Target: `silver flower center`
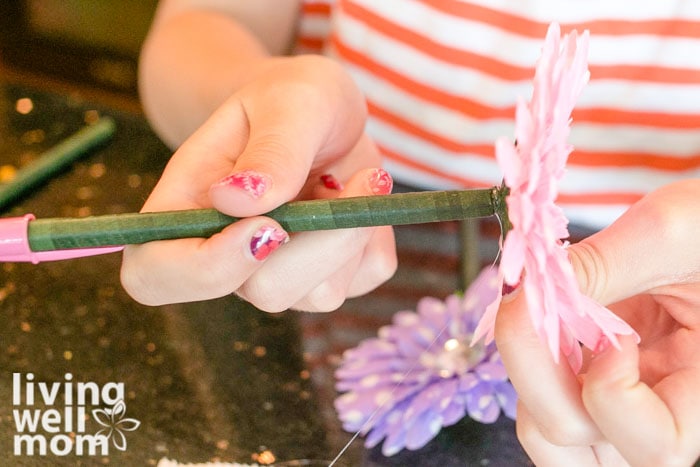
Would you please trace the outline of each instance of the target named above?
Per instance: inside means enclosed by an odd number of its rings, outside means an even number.
[[[424,353],[420,358],[421,363],[424,367],[432,369],[442,378],[450,378],[456,375],[464,374],[470,370],[476,365],[482,361],[484,357],[484,346],[480,342],[470,347],[471,335],[461,339],[453,338],[446,341],[440,348],[436,348],[431,352]]]

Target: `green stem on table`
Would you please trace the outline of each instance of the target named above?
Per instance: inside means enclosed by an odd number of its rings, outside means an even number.
[[[114,133],[116,125],[113,119],[109,117],[101,117],[97,122],[86,126],[43,153],[33,161],[17,171],[13,179],[4,184],[0,184],[0,209],[4,208],[38,185],[81,157],[85,155],[92,149],[108,140]]]
[[[371,196],[290,202],[266,214],[280,223],[285,230],[292,232],[390,225],[400,225],[447,221],[490,216],[498,213],[503,224],[505,218],[503,186],[484,189],[404,193],[381,196]],[[123,214],[74,218],[38,219],[30,222],[28,228],[28,242],[32,251],[47,251],[51,250],[146,243],[150,241],[194,237],[209,237],[239,219],[225,215],[213,209]]]

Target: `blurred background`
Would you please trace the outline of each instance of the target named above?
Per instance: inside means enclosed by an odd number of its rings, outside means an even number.
[[[136,304],[120,289],[118,254],[44,265],[0,264],[0,465],[35,465],[11,455],[9,448],[14,431],[9,405],[11,372],[34,372],[38,381],[61,381],[68,371],[78,380],[124,382],[129,390],[129,414],[142,422],[138,432],[129,434],[129,449],[108,458],[62,457],[38,465],[155,465],[163,456],[193,463],[214,460],[263,463],[302,458],[330,459],[351,437],[340,428],[332,403],[335,396],[333,372],[344,350],[375,334],[398,310],[413,309],[421,296],[447,297],[472,279],[483,265],[492,263],[497,255],[498,225],[492,221],[468,223],[453,222],[396,228],[399,268],[394,278],[369,295],[348,301],[339,311],[327,314],[264,314],[231,297],[201,303],[148,308]],[[137,57],[154,12],[157,0],[3,0],[0,4],[0,166],[15,170],[98,116],[107,115],[117,120],[117,131],[112,141],[6,210],[4,216],[33,212],[37,217],[78,216],[137,211],[156,182],[171,152],[153,133],[141,113],[137,91]],[[402,465],[528,465],[513,433],[513,423],[506,419],[488,427],[466,419],[444,431],[424,449],[384,459],[379,449],[365,450],[357,440],[339,465],[397,466]]]
[[[121,105],[136,107],[137,61],[139,50],[153,16],[158,0],[4,0],[0,5],[0,62],[4,79],[22,80],[37,85],[48,86],[54,89],[80,88],[83,92],[110,101],[121,101]]]

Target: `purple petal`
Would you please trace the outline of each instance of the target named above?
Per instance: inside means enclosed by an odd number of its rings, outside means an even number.
[[[357,379],[340,380],[336,382],[336,389],[341,392],[354,391],[362,392],[388,389],[392,389],[399,385],[408,387],[415,386],[425,386],[433,377],[432,371],[417,368],[407,372],[383,372],[370,373],[361,378]]]
[[[506,416],[514,420],[516,419],[517,394],[514,388],[509,381],[496,383],[494,385],[498,402]]]
[[[415,358],[426,350],[432,341],[427,339],[422,336],[421,331],[417,331],[420,327],[420,322],[416,313],[410,313],[415,319],[412,327],[406,326],[385,326],[380,329],[380,337],[393,342],[397,349],[398,355],[408,358]],[[429,333],[435,335],[432,331]]]
[[[389,430],[386,421],[386,417],[379,419],[369,433],[367,435],[364,442],[364,446],[370,449],[374,447],[382,441],[385,437]],[[347,430],[347,428],[343,427],[347,431],[354,431],[352,430]]]
[[[448,321],[451,316],[451,314],[446,302],[433,297],[422,297],[417,304],[417,312],[421,318],[421,322],[439,332]]]
[[[399,386],[392,390],[369,391],[363,392],[351,392],[343,394],[336,399],[334,404],[340,418],[343,422],[357,430],[371,415],[376,419],[389,412],[403,400],[412,396],[422,388],[418,387]]]
[[[474,370],[478,375],[480,379],[487,381],[502,381],[507,379],[507,376],[505,368],[501,362],[497,361],[498,362],[484,362],[477,366]]]
[[[397,352],[394,343],[380,338],[371,338],[363,341],[356,347],[345,351],[343,357],[346,359],[351,359],[368,355],[380,357],[386,356],[389,357],[397,354]]]
[[[490,423],[496,419],[500,411],[500,407],[497,401],[492,387],[489,383],[481,382],[470,391],[466,396],[467,411],[470,417],[482,423]]]
[[[468,397],[467,404],[467,410],[470,417],[479,422],[484,423],[493,423],[498,417],[500,413],[500,407],[494,395],[491,394],[487,395],[483,395],[480,397],[474,397],[471,401]]]
[[[458,392],[468,392],[478,384],[480,383],[479,378],[474,374],[470,372],[460,376],[459,383],[459,387]]]
[[[452,400],[449,404],[442,412],[443,422],[443,426],[449,426],[456,423],[464,417],[466,413],[466,402],[463,398],[459,398],[459,397]]]
[[[365,447],[372,448],[378,444],[391,432],[401,429],[401,426],[396,424],[401,420],[401,414],[399,410],[393,410],[392,412],[376,419],[371,429],[365,439]]]
[[[423,412],[433,410],[439,413],[446,407],[457,392],[459,383],[456,379],[451,379],[447,380],[442,380],[432,384],[416,394],[411,403],[406,409],[404,416],[404,421],[408,421],[416,417],[420,417]]]
[[[387,435],[385,440],[382,446],[382,454],[388,457],[392,456],[402,450],[405,446],[405,440],[406,434],[403,429],[399,429],[391,432]]]
[[[336,377],[342,379],[358,379],[362,378],[368,374],[388,372],[392,372],[403,373],[407,372],[413,368],[415,364],[409,360],[398,357],[384,358],[380,357],[373,359],[368,357],[367,359],[348,361],[344,361],[340,367],[335,372]]]
[[[409,372],[404,374],[402,379],[401,384],[405,385],[418,386],[424,386],[430,383],[435,377],[434,372],[430,369],[419,368],[415,368]]]
[[[375,417],[374,426],[368,435],[365,441],[365,446],[369,447],[373,447],[376,445],[390,433],[403,430],[404,428],[402,418],[406,408],[410,402],[410,399],[406,399],[395,406],[391,411],[381,416]]]
[[[411,450],[420,449],[437,435],[441,429],[443,419],[440,413],[434,410],[428,410],[422,414],[409,425],[406,431],[405,442],[406,447]]]
[[[389,329],[411,328],[421,322],[420,316],[416,312],[410,311],[402,311],[394,314],[393,319],[393,325],[387,326]]]

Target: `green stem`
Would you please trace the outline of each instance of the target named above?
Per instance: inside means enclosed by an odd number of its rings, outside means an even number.
[[[292,232],[376,226],[413,224],[446,221],[489,216],[499,213],[501,220],[507,219],[501,206],[503,202],[503,188],[494,187],[485,189],[406,193],[383,196],[373,196],[299,201],[286,204],[266,214],[280,223],[285,230]],[[38,219],[29,223],[28,238],[30,248],[34,251],[145,243],[150,241],[194,237],[208,237],[220,231],[228,225],[238,220],[212,209],[125,214],[62,219]]]
[[[37,185],[49,178],[82,156],[86,155],[90,150],[103,143],[113,135],[116,126],[114,120],[108,117],[102,117],[96,123],[86,126],[40,155],[36,160],[17,171],[13,179],[5,184],[0,185],[0,210],[19,198]]]

